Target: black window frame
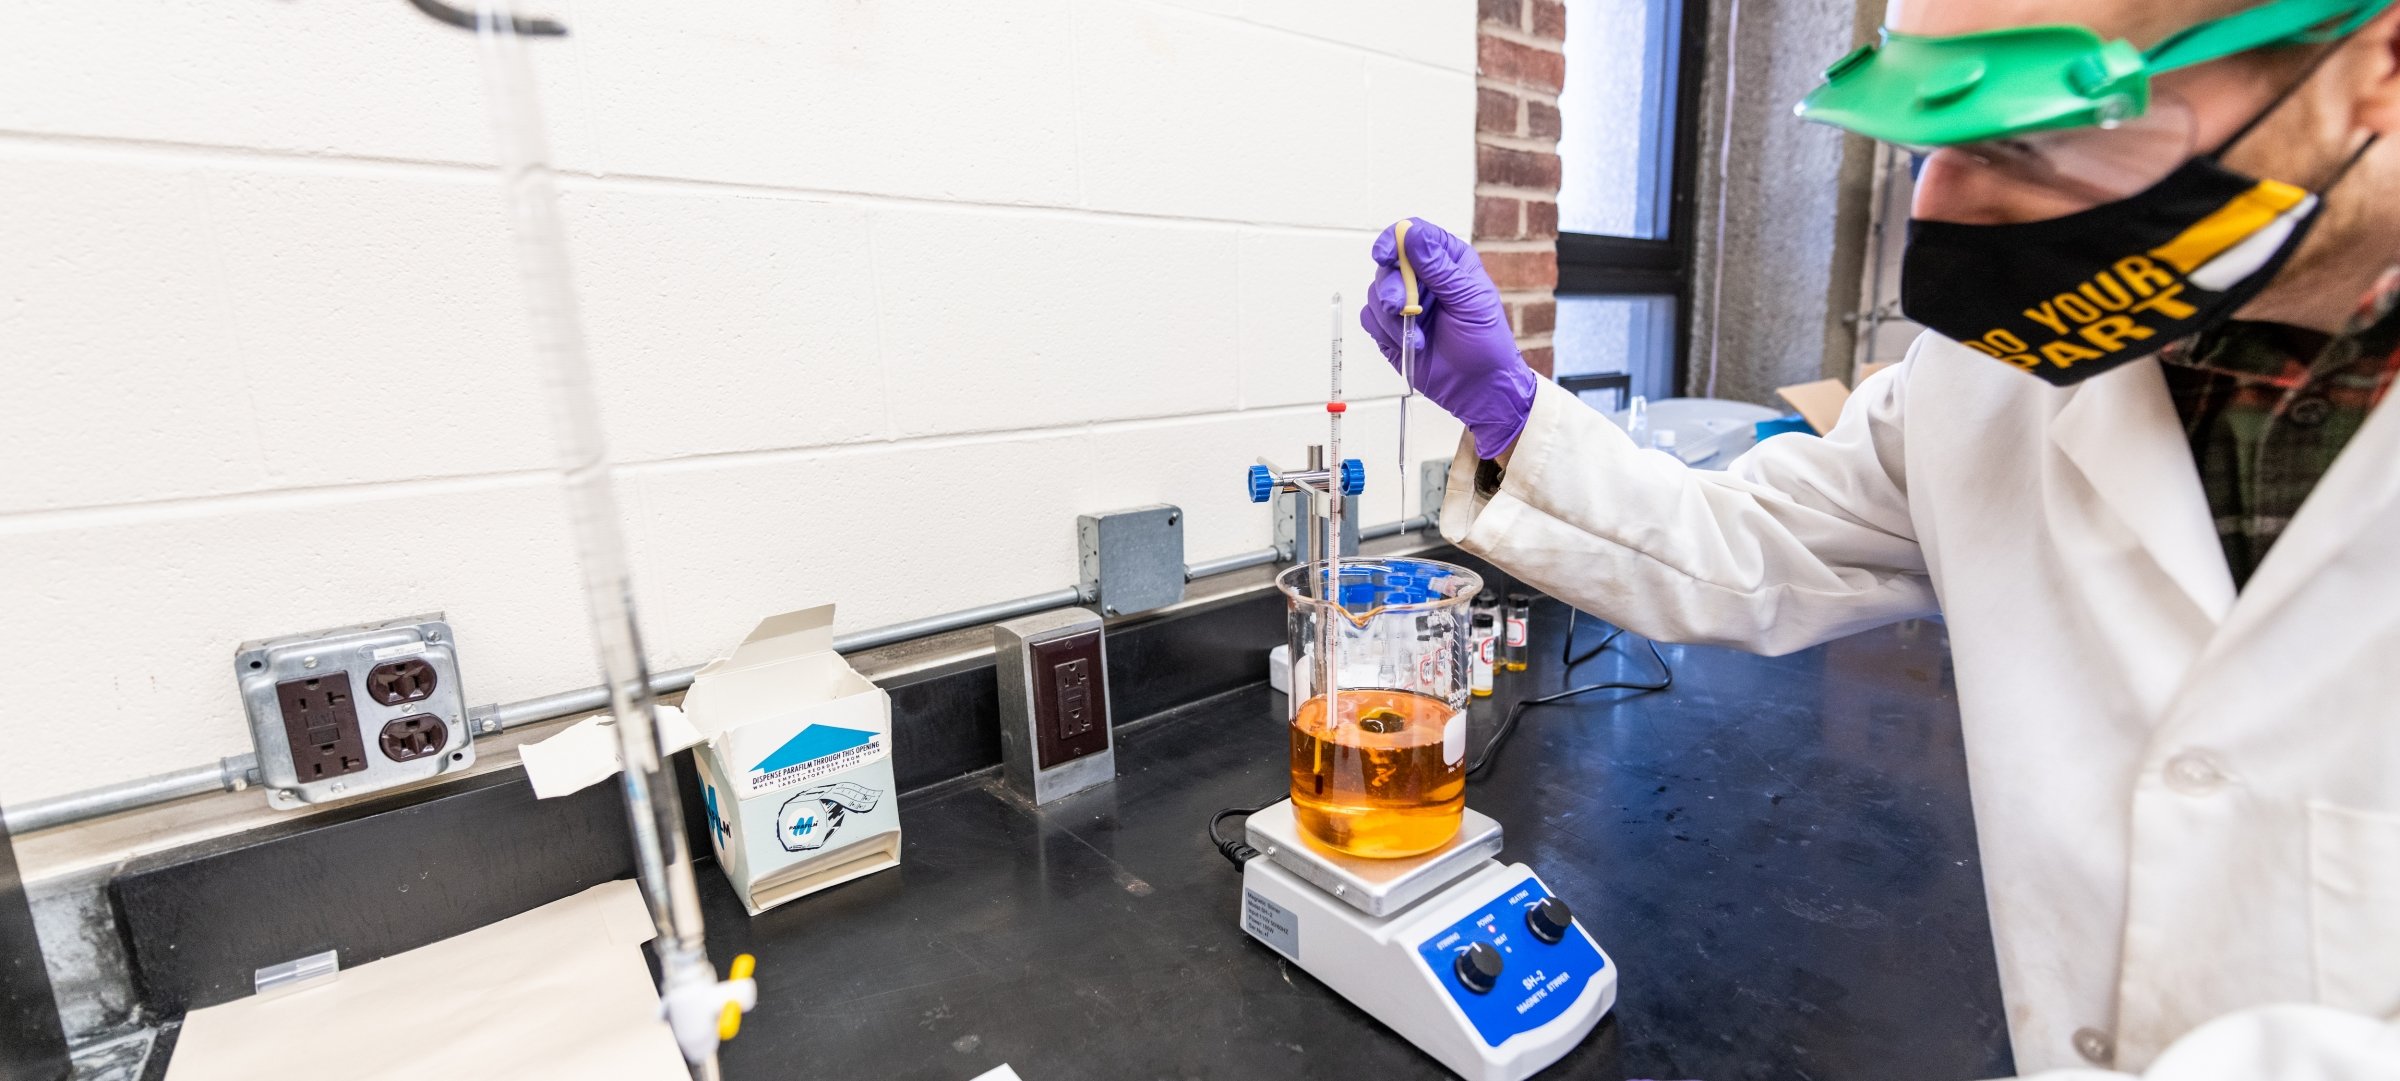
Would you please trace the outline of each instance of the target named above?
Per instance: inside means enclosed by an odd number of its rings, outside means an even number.
[[[1672,297],[1674,305],[1674,347],[1669,380],[1678,395],[1688,383],[1697,262],[1695,251],[1700,90],[1706,71],[1709,0],[1673,0],[1680,8],[1674,79],[1670,185],[1665,238],[1653,239],[1561,231],[1557,239],[1558,297]],[[1621,404],[1631,397],[1631,371],[1556,377],[1561,387],[1570,391],[1616,390]],[[1562,125],[1575,122],[1561,107]],[[1571,20],[1566,33],[1577,32]]]

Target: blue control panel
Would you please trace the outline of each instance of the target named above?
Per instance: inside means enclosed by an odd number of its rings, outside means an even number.
[[[1607,963],[1579,927],[1568,927],[1559,943],[1544,943],[1534,932],[1528,918],[1533,909],[1551,896],[1537,880],[1531,877],[1423,943],[1418,950],[1436,981],[1450,993],[1487,1045],[1497,1047],[1511,1036],[1534,1029],[1563,1014]],[[1490,974],[1490,990],[1478,993],[1460,973],[1460,957],[1479,941],[1497,951],[1500,962],[1497,974]]]

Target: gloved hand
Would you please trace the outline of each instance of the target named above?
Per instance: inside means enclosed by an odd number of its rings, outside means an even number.
[[[1519,354],[1497,290],[1471,245],[1437,226],[1412,217],[1407,235],[1408,255],[1418,279],[1423,313],[1416,318],[1418,338],[1413,381],[1417,390],[1466,425],[1475,441],[1479,458],[1495,459],[1512,445],[1526,424],[1535,394],[1536,378]],[[1404,291],[1392,229],[1387,228],[1375,242],[1371,254],[1379,268],[1360,321],[1396,369],[1399,365]]]

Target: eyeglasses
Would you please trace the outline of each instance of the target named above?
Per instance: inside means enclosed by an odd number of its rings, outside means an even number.
[[[2133,196],[2162,181],[2198,153],[2194,109],[2180,97],[2160,92],[2140,116],[2099,126],[2023,133],[2005,137],[1920,150],[1926,156],[1914,216],[1920,219],[1985,224],[2056,219]]]

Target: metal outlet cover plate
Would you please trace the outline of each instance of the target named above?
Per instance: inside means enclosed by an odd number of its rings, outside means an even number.
[[[1421,463],[1419,490],[1420,501],[1415,509],[1417,514],[1432,516],[1438,523],[1447,494],[1451,460],[1427,460]]]
[[[1253,814],[1245,822],[1246,841],[1274,863],[1370,916],[1380,917],[1396,913],[1479,867],[1502,850],[1503,830],[1497,821],[1471,808],[1464,809],[1460,831],[1443,847],[1419,856],[1401,859],[1377,859],[1349,856],[1324,849],[1302,837],[1288,798]]]
[[[995,658],[1003,757],[1001,779],[1003,786],[1036,807],[1115,779],[1111,702],[1108,696],[1106,646],[1103,620],[1084,609],[1065,609],[1003,622],[994,626]],[[1046,728],[1046,706],[1051,726],[1058,722],[1058,687],[1050,685],[1054,666],[1044,671],[1044,661],[1081,658],[1091,665],[1081,721],[1074,732]]]
[[[233,665],[257,751],[260,778],[271,806],[284,810],[346,799],[466,769],[475,762],[452,630],[441,613],[247,642],[238,647]],[[319,779],[304,779],[292,748],[307,722],[286,720],[286,705],[297,695],[347,696],[336,702],[349,710],[339,732],[343,748],[357,747],[357,765],[347,763]]]
[[[1168,606],[1183,600],[1185,581],[1183,517],[1179,507],[1159,504],[1078,517],[1079,568],[1085,593],[1104,615],[1126,615]]]

